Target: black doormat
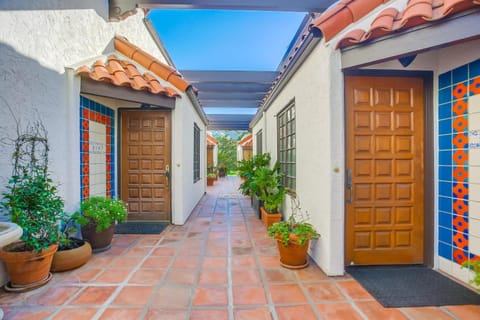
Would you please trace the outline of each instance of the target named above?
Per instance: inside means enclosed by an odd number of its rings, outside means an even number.
[[[120,223],[116,225],[115,230],[115,234],[158,234],[162,232],[169,223],[165,222],[126,222],[124,223]]]
[[[363,266],[347,267],[346,271],[356,280],[379,302],[385,307],[411,307],[480,304],[480,295],[433,270],[423,266],[410,266]]]

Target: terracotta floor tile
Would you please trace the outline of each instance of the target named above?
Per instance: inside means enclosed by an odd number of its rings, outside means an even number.
[[[359,283],[354,280],[349,280],[351,281],[338,281],[336,282],[339,287],[351,298],[355,300],[364,299],[374,299]]]
[[[49,288],[45,291],[43,291],[32,297],[28,299],[28,304],[33,304],[41,306],[58,306],[62,305],[76,293],[81,289],[78,287],[65,287],[53,287]]]
[[[196,257],[198,260],[202,254],[203,256],[203,250],[201,247],[195,248],[197,247],[180,247],[178,251],[178,255],[184,257]]]
[[[100,268],[104,268],[110,265],[115,258],[111,256],[96,255],[92,255],[92,256],[85,266],[88,268],[89,267],[95,268],[96,269]]]
[[[210,246],[207,248],[206,255],[209,256],[217,257],[222,256],[227,256],[228,252],[228,248],[224,247],[213,247]]]
[[[138,241],[138,246],[154,246],[158,244],[159,243],[159,239],[153,238],[146,238]]]
[[[189,320],[229,320],[229,313],[227,309],[192,309],[191,314]]]
[[[199,257],[189,257],[180,256],[176,257],[172,265],[172,267],[179,268],[194,268],[198,267],[200,261]]]
[[[442,309],[434,307],[418,307],[414,308],[404,308],[400,309],[405,313],[408,314],[411,319],[416,320],[450,320],[454,319],[442,310]],[[479,320],[480,319],[480,315],[478,315]]]
[[[151,248],[149,247],[140,247],[136,246],[131,248],[122,256],[125,257],[144,257],[150,252]]]
[[[160,282],[163,278],[164,273],[164,269],[138,269],[132,276],[128,282],[130,283],[128,284],[146,284],[155,285],[160,283]]]
[[[231,265],[233,269],[240,268],[256,268],[256,264],[255,257],[253,256],[235,256],[231,258]]]
[[[114,260],[110,266],[110,268],[133,268],[138,265],[138,264],[142,259],[144,257],[118,257],[118,258]]]
[[[202,268],[226,268],[227,266],[227,258],[225,257],[205,257],[203,260],[202,264]]]
[[[162,309],[152,308],[150,309],[149,309],[145,318],[145,320],[158,320],[162,319],[175,320],[188,320],[187,316],[187,312],[182,310],[168,310]],[[213,319],[208,319],[211,320],[215,320]]]
[[[202,288],[200,287],[195,290],[193,301],[193,306],[223,306],[228,304],[228,296],[226,287],[216,287]]]
[[[300,287],[296,284],[288,284],[286,285],[273,285],[269,286],[270,294],[271,292],[272,299],[275,304],[300,303],[307,303],[307,298],[303,293]]]
[[[109,268],[106,270],[94,280],[94,283],[101,284],[115,284],[123,282],[131,272],[131,270],[129,269],[111,269]]]
[[[476,319],[480,319],[480,306],[476,305],[467,305],[463,306],[446,306],[448,307],[444,308],[453,314],[460,320]]]
[[[255,269],[239,269],[232,272],[232,281],[234,285],[243,284],[262,284],[262,283],[259,272]]]
[[[200,271],[199,278],[199,282],[198,280],[199,285],[228,285],[228,279],[226,269],[205,269]]]
[[[281,267],[276,267],[278,268],[272,268],[264,269],[265,278],[267,282],[296,282],[296,279],[294,271],[286,269]]]
[[[277,247],[256,247],[256,250],[260,256],[274,256],[278,254],[278,250]]]
[[[89,308],[69,308],[67,309],[63,309],[59,312],[51,319],[54,320],[68,320],[79,319],[86,320],[93,319],[94,316],[98,310],[97,309]]]
[[[261,256],[260,259],[260,263],[262,267],[266,268],[275,267],[279,267],[280,265],[279,257],[277,256]]]
[[[102,305],[110,296],[116,289],[116,287],[110,286],[106,287],[97,286],[93,287],[88,287],[79,294],[74,300],[69,303],[71,305]]]
[[[32,310],[21,310],[17,312],[13,313],[7,312],[9,313],[5,313],[5,317],[4,318],[5,320],[9,319],[22,320],[41,320],[46,319],[56,310],[50,309],[52,310],[41,310],[36,309]]]
[[[316,305],[317,309],[321,316],[325,320],[363,320],[362,316],[354,309],[350,303],[331,303],[327,304]],[[434,318],[430,319],[434,320]]]
[[[268,308],[264,307],[263,308],[243,309],[235,309],[234,312],[234,319],[237,320],[271,320],[272,316]]]
[[[326,282],[320,283],[310,283],[304,284],[305,289],[312,300],[316,303],[330,302],[337,301],[345,301],[345,297],[336,286],[334,283]]]
[[[152,286],[125,286],[116,297],[113,301],[112,305],[120,307],[121,306],[142,306],[146,305],[149,301],[153,293],[154,287]]]
[[[310,263],[309,267],[295,271],[296,274],[298,279],[303,282],[329,280],[330,278],[317,266],[313,263]]]
[[[101,269],[80,269],[73,272],[63,279],[62,278],[61,283],[68,283],[72,284],[83,283],[87,283],[93,281],[96,276],[97,276],[104,271]]]
[[[290,306],[276,307],[276,310],[279,320],[300,320],[298,319],[307,320],[313,320],[318,319],[317,317],[309,305],[300,305],[296,306]]]
[[[407,319],[407,317],[402,314],[398,309],[389,308],[385,308],[379,303],[375,301],[358,301],[355,303],[358,307],[365,315],[369,320],[382,320],[387,319],[394,320]]]
[[[263,286],[233,286],[233,299],[234,305],[262,305],[267,303],[264,288]]]
[[[194,284],[195,284],[196,275],[196,271],[192,269],[176,268],[170,268],[165,277],[164,280],[165,283],[171,285],[175,284],[176,285],[190,286]]]
[[[176,287],[164,286],[160,287],[156,293],[152,302],[152,306],[156,308],[175,309],[186,309],[190,304],[192,293],[192,289],[183,287]]]
[[[145,261],[141,266],[141,268],[165,268],[169,265],[172,260],[172,258],[170,257],[150,257],[145,260]]]
[[[143,309],[137,308],[107,308],[102,314],[99,319],[102,320],[134,320],[141,319],[141,315],[143,311]]]
[[[175,255],[177,249],[172,247],[159,247],[153,250],[152,256],[171,256]]]

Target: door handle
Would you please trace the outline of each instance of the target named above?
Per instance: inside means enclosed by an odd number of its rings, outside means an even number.
[[[168,187],[169,184],[170,176],[171,176],[170,172],[170,168],[169,165],[166,165],[165,168],[165,174],[164,172],[166,179],[166,183]]]
[[[347,203],[352,203],[353,197],[352,177],[352,170],[349,168],[347,168],[346,173],[347,174],[346,181],[346,188],[349,194],[349,196],[346,200]]]

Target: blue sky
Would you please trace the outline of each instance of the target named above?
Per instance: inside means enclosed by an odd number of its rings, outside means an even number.
[[[276,69],[306,13],[241,11],[157,9],[151,11],[148,16],[152,21],[160,37],[176,66],[179,70],[243,70],[272,71]]]

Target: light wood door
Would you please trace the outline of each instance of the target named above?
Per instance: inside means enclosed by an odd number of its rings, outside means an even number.
[[[423,80],[415,78],[396,78],[351,76],[346,78],[346,119],[347,137],[346,164],[347,168],[346,213],[346,264],[411,264],[423,262],[424,233],[424,103]]]
[[[166,111],[121,111],[121,199],[128,203],[128,221],[140,221],[171,221],[171,194],[168,175],[169,175],[171,152],[170,125],[170,112]]]

